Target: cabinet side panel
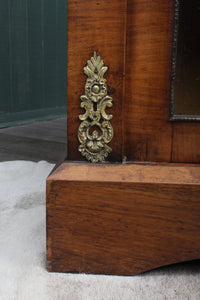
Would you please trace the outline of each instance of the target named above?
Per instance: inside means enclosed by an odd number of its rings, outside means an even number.
[[[95,50],[100,55],[104,62],[109,68],[105,75],[108,86],[108,93],[113,99],[113,107],[107,111],[113,115],[111,122],[114,129],[114,137],[110,143],[112,151],[108,159],[110,161],[120,161],[122,149],[122,109],[123,87],[124,59],[125,38],[126,30],[126,1],[116,0],[103,0],[99,1],[89,0],[68,0],[68,59],[67,96],[68,138],[68,160],[84,160],[78,150],[79,143],[77,136],[78,128],[80,124],[79,115],[84,112],[80,107],[80,96],[85,93],[85,84],[87,77],[83,72],[83,68]]]
[[[135,0],[128,1],[127,34],[126,73],[126,83],[125,124],[125,138],[124,153],[128,160],[139,161],[171,161],[171,150],[172,128],[169,117],[170,81],[171,49],[173,26],[174,4],[172,0],[162,1],[158,0],[152,1],[146,1]]]

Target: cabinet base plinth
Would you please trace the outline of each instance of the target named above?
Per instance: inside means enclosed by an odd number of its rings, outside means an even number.
[[[75,273],[111,274],[116,275],[132,275],[165,265],[195,259],[200,259],[200,165],[156,164],[95,164],[68,162],[64,162],[54,170],[47,180],[47,267],[49,271]]]

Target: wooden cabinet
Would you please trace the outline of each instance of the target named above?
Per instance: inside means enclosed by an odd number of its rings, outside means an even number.
[[[80,122],[78,115],[82,113],[80,106],[80,97],[84,92],[86,77],[82,69],[96,50],[109,68],[106,76],[109,87],[108,92],[112,95],[114,104],[112,110],[113,118],[112,122],[115,136],[111,145],[113,150],[108,161],[121,161],[125,159],[129,161],[170,162],[185,162],[200,163],[200,122],[170,121],[170,100],[172,49],[174,16],[175,9],[173,0],[163,1],[135,1],[68,1],[68,122],[68,160],[83,160],[78,150],[77,132]]]
[[[172,120],[170,110],[171,105],[173,65],[174,22],[177,3],[172,0],[163,1],[135,0],[120,1],[68,0],[68,71],[67,80],[68,96],[68,122],[67,137],[68,147],[67,160],[58,167],[47,179],[47,257],[49,270],[54,271],[131,275],[160,266],[181,261],[200,258],[199,248],[200,208],[200,122],[177,120]],[[79,142],[77,135],[80,124],[79,116],[85,111],[80,107],[80,97],[85,91],[86,76],[83,69],[95,50],[109,68],[105,75],[107,82],[107,93],[113,100],[113,106],[107,110],[114,116],[111,121],[115,134],[109,145],[113,151],[108,155],[107,163],[99,164],[88,163],[79,151]]]

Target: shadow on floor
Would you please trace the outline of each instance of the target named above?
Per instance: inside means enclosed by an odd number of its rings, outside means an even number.
[[[24,125],[17,126],[5,128],[0,129],[0,161],[21,160],[25,160],[36,161],[45,160],[51,163],[56,163],[65,155],[66,151],[66,144],[67,140],[66,135],[66,118],[59,119],[40,122],[36,122]]]

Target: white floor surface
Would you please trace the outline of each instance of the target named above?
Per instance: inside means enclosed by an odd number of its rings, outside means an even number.
[[[174,300],[178,299],[182,300],[191,299],[200,300],[200,265],[192,263],[167,267],[140,275],[131,277],[69,274],[50,273],[46,270],[45,263],[45,250],[46,246],[45,227],[45,182],[46,178],[53,167],[53,165],[43,161],[37,163],[26,161],[0,162],[0,300],[95,300],[135,300],[139,299],[144,300],[159,300],[166,299]]]

